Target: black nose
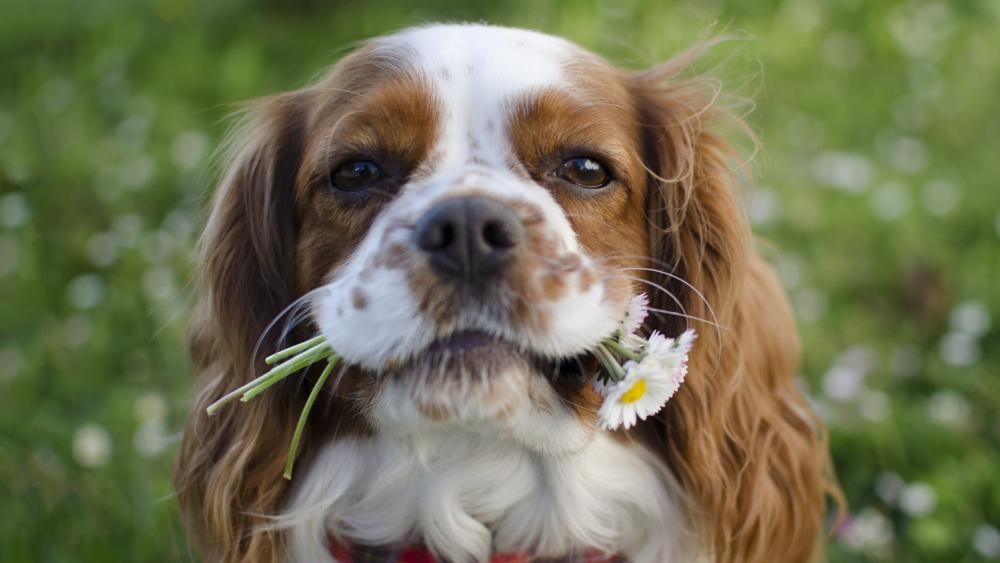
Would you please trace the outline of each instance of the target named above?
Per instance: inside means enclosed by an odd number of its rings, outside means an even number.
[[[524,226],[513,210],[499,201],[486,197],[454,197],[435,205],[417,223],[414,234],[415,244],[428,255],[432,266],[440,276],[467,281],[477,281],[497,272],[507,264],[524,237]]]

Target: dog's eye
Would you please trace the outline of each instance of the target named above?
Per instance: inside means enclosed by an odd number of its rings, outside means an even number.
[[[374,162],[363,160],[351,161],[340,165],[331,172],[330,179],[332,186],[338,189],[349,192],[359,191],[367,188],[379,180],[381,176],[381,172],[378,166]]]
[[[556,173],[558,177],[584,188],[599,188],[607,185],[610,181],[610,177],[605,166],[597,160],[586,157],[575,157],[567,160],[560,166]]]

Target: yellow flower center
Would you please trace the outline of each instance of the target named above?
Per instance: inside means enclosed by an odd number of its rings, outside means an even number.
[[[634,384],[621,396],[621,402],[628,404],[636,402],[645,395],[647,387],[645,380],[640,378],[636,380]]]

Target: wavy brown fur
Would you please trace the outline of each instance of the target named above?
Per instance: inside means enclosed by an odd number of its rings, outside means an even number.
[[[199,375],[198,388],[185,433],[175,475],[175,485],[190,536],[207,561],[227,562],[276,561],[281,558],[281,539],[276,533],[257,530],[280,504],[286,484],[281,478],[283,451],[287,446],[295,420],[291,401],[293,394],[286,391],[268,393],[253,402],[221,409],[215,416],[208,416],[204,409],[225,391],[244,383],[263,366],[251,364],[255,344],[267,325],[293,298],[293,248],[296,222],[291,192],[301,144],[303,113],[294,96],[287,95],[262,102],[260,111],[237,133],[242,140],[231,154],[229,168],[213,202],[213,210],[202,241],[201,266],[202,299],[195,313],[190,336],[191,353]]]
[[[651,435],[701,512],[696,519],[707,528],[706,541],[719,563],[799,563],[814,560],[822,541],[825,498],[830,495],[840,503],[840,492],[832,476],[824,430],[793,381],[798,359],[798,339],[785,294],[771,271],[754,250],[749,229],[732,194],[734,151],[711,129],[727,121],[740,124],[716,103],[719,91],[706,79],[677,80],[676,76],[705,46],[700,46],[658,67],[635,76],[635,94],[646,130],[647,164],[651,171],[647,213],[650,220],[651,268],[668,268],[687,285],[669,276],[651,276],[680,299],[688,315],[714,321],[720,326],[698,325],[703,337],[690,362],[692,371]],[[684,329],[683,318],[655,327],[671,335]],[[669,309],[677,307],[660,292],[655,292],[654,307]]]

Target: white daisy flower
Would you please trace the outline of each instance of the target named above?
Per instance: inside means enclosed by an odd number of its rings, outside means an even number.
[[[635,425],[637,420],[643,420],[659,411],[676,392],[683,382],[687,372],[687,357],[696,336],[693,330],[687,330],[677,339],[668,338],[654,331],[643,348],[641,357],[638,361],[630,360],[623,365],[625,375],[623,379],[605,384],[605,399],[598,413],[600,425],[607,431],[621,427],[628,429]]]
[[[626,336],[636,334],[641,327],[648,313],[649,300],[646,293],[639,293],[631,299],[627,309],[626,314],[621,326],[621,333]]]
[[[620,336],[619,341],[629,349],[638,351],[645,342],[638,333],[644,322],[648,314],[649,299],[646,293],[639,293],[631,299],[627,309],[625,317],[619,330]]]

